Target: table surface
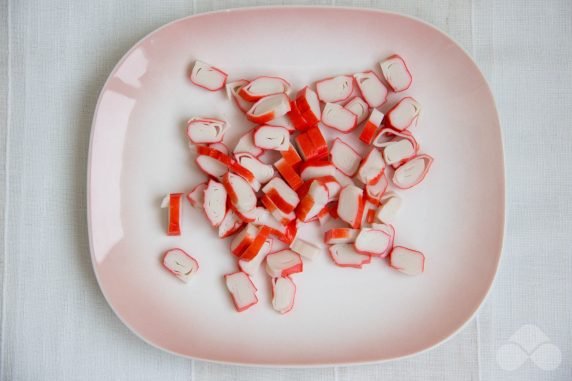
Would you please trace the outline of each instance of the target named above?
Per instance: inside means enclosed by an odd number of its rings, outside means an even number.
[[[142,342],[119,321],[102,297],[91,268],[86,223],[86,168],[91,118],[101,86],[117,61],[139,38],[167,22],[194,13],[227,8],[260,5],[265,2],[250,0],[189,1],[185,0],[60,1],[0,0],[0,222],[0,283],[1,287],[0,380],[380,380],[572,380],[572,126],[572,4],[569,0],[539,1],[453,0],[299,1],[295,4],[320,4],[378,8],[405,13],[423,19],[448,33],[472,55],[490,83],[498,105],[504,138],[507,181],[507,222],[503,261],[492,291],[476,318],[460,333],[434,350],[406,360],[367,366],[308,369],[283,369],[228,366],[174,357]]]

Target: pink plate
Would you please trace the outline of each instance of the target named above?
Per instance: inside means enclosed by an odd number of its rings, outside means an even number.
[[[132,331],[154,346],[182,356],[229,363],[284,366],[309,366],[363,363],[394,359],[418,353],[445,341],[472,318],[491,287],[500,259],[504,221],[504,171],[500,127],[492,95],[483,77],[470,57],[444,33],[416,19],[382,11],[338,8],[296,7],[242,9],[192,16],[171,23],[151,33],[132,48],[113,70],[101,93],[93,121],[88,176],[88,209],[92,261],[101,289],[115,312]],[[169,237],[165,235],[166,214],[159,206],[165,193],[188,191],[205,178],[196,168],[185,137],[185,121],[192,116],[222,117],[232,124],[224,142],[231,146],[249,125],[223,92],[209,92],[191,84],[186,77],[189,66],[196,58],[212,63],[228,73],[231,80],[264,74],[285,76],[295,87],[336,74],[378,69],[378,61],[394,53],[403,55],[414,77],[412,88],[403,93],[415,97],[424,107],[418,126],[412,127],[423,151],[436,159],[424,183],[401,193],[404,203],[395,225],[397,232],[396,243],[424,251],[427,258],[425,273],[412,278],[390,269],[385,261],[377,260],[362,270],[337,268],[326,254],[305,264],[305,272],[294,276],[298,291],[294,310],[283,317],[271,309],[269,279],[261,272],[254,279],[259,289],[259,304],[244,313],[236,313],[223,284],[223,274],[236,270],[236,263],[228,251],[228,240],[219,240],[200,210],[184,205],[183,236]],[[172,247],[184,248],[201,263],[195,278],[186,286],[160,266],[161,253]],[[318,228],[311,228],[304,235],[321,243]],[[393,93],[381,111],[385,111],[400,98]],[[357,139],[352,136],[351,143],[358,147]]]

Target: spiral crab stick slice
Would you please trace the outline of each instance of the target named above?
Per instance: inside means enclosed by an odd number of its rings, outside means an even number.
[[[292,188],[288,186],[285,181],[277,177],[274,178],[263,187],[262,190],[267,197],[284,213],[289,213],[295,210],[300,201],[298,195]]]
[[[227,97],[235,102],[235,103],[240,110],[245,113],[252,107],[253,103],[246,100],[241,96],[239,94],[240,89],[245,86],[249,81],[242,79],[237,81],[226,84]]]
[[[358,169],[361,161],[361,156],[348,144],[344,142],[338,138],[336,138],[333,143],[330,153],[331,160],[334,166],[343,173],[348,176],[353,176]]]
[[[281,277],[285,277],[295,273],[303,272],[303,263],[300,255],[289,249],[286,249],[266,255],[266,270],[269,276],[274,278]]]
[[[354,74],[354,78],[363,98],[369,106],[373,108],[378,107],[385,103],[387,96],[388,91],[381,81],[374,72],[370,71],[367,72]]]
[[[296,294],[296,286],[292,280],[288,277],[277,277],[272,279],[272,303],[273,309],[282,314],[285,314],[291,311],[294,305],[295,298]]]
[[[213,227],[218,227],[222,222],[226,214],[227,196],[227,192],[224,186],[220,183],[211,179],[208,184],[204,192],[204,199],[203,208],[208,219]]]
[[[211,118],[197,118],[191,118],[187,123],[187,136],[192,143],[197,144],[217,143],[222,141],[227,128],[227,123],[222,120]]]
[[[388,84],[394,92],[400,92],[408,89],[412,82],[412,76],[405,62],[401,56],[397,55],[393,55],[380,63],[380,65],[383,76]]]
[[[356,238],[354,245],[355,250],[361,254],[364,254],[376,256],[380,256],[386,252],[391,244],[391,236],[384,230],[373,228],[362,228]]]
[[[235,154],[235,159],[237,163],[251,172],[259,183],[264,184],[271,180],[274,176],[275,172],[272,165],[266,164],[261,161],[253,155],[249,153],[244,152]]]
[[[218,233],[219,238],[225,238],[230,236],[234,234],[244,225],[243,221],[233,209],[228,208],[224,217],[222,221],[219,226]]]
[[[324,237],[324,243],[332,245],[332,244],[353,243],[357,236],[360,231],[359,229],[345,228],[334,228],[325,232]]]
[[[258,126],[254,131],[253,136],[254,144],[258,147],[267,150],[285,151],[289,149],[290,143],[290,133],[286,128],[266,125]]]
[[[410,97],[405,97],[398,102],[394,107],[387,112],[387,116],[386,118],[388,127],[390,127],[400,131],[405,130],[417,122],[421,109],[421,105],[414,99]]]
[[[222,182],[228,194],[231,203],[239,213],[244,213],[253,210],[256,206],[257,200],[256,195],[253,189],[247,181],[238,175],[231,173],[227,173],[222,177]]]
[[[233,273],[224,276],[226,286],[230,293],[236,310],[241,313],[259,302],[256,294],[257,289],[248,275],[241,271]]]
[[[256,78],[243,86],[239,89],[238,94],[247,101],[251,102],[255,102],[265,97],[280,94],[287,94],[290,90],[290,84],[285,80],[278,77],[262,76],[257,78]]]
[[[329,199],[328,187],[317,180],[313,180],[311,184],[308,192],[302,199],[296,211],[296,217],[303,222],[308,222],[313,220],[326,205]]]
[[[417,275],[424,272],[425,262],[425,256],[421,252],[414,250],[401,246],[397,246],[392,249],[390,256],[390,266],[405,274],[410,275]]]
[[[351,131],[357,127],[357,115],[351,111],[338,104],[334,103],[326,103],[322,115],[322,124],[326,126],[337,130],[342,132],[347,133]]]
[[[361,163],[356,176],[359,181],[364,184],[375,183],[384,174],[385,168],[385,163],[379,150],[373,147],[371,150]]]
[[[319,100],[326,103],[331,102],[340,102],[345,100],[353,93],[353,77],[346,75],[339,76],[333,77],[316,82],[316,90]]]
[[[177,236],[181,234],[181,230],[180,226],[182,206],[182,193],[171,193],[163,199],[161,204],[161,208],[167,208],[168,212],[167,227],[167,235],[172,236]]]
[[[210,91],[216,91],[224,87],[227,79],[227,74],[221,70],[202,61],[196,60],[191,71],[190,78],[191,82],[198,86]]]
[[[278,160],[274,165],[280,174],[283,178],[294,191],[298,190],[302,186],[303,182],[301,178],[291,165],[287,162],[285,158],[281,158],[283,159]]]
[[[205,182],[201,183],[196,186],[187,194],[187,198],[192,207],[197,208],[203,208],[204,196],[204,191],[207,187],[207,183]]]
[[[372,111],[360,134],[359,139],[366,144],[371,144],[384,118],[384,114],[376,109],[372,109]]]
[[[165,252],[162,259],[162,265],[170,272],[180,280],[185,283],[187,283],[199,269],[199,264],[196,259],[191,256],[183,250],[178,248],[174,248]]]
[[[341,189],[338,202],[337,213],[340,219],[348,223],[353,228],[359,228],[361,224],[364,209],[363,190],[353,185],[348,185]]]
[[[307,86],[298,92],[296,100],[296,106],[305,122],[312,126],[318,123],[321,119],[321,114],[320,101],[316,93]]]
[[[266,256],[271,252],[273,244],[272,238],[267,238],[264,243],[259,253],[253,259],[248,261],[244,259],[239,259],[238,262],[239,269],[243,272],[247,273],[250,276],[254,276],[260,267]]]
[[[341,243],[339,244],[335,244],[329,247],[329,253],[332,259],[337,266],[342,267],[362,268],[364,264],[368,264],[371,263],[371,255],[361,254],[355,250],[353,244],[349,243]]]
[[[409,189],[420,183],[426,176],[433,162],[433,158],[429,155],[423,154],[424,155],[419,155],[411,159],[398,167],[393,174],[393,183],[397,188],[404,189]]]
[[[353,113],[357,116],[357,123],[358,125],[368,118],[369,112],[369,105],[361,97],[357,96],[349,100],[343,107],[347,109]]]
[[[233,151],[234,154],[240,153],[244,152],[249,153],[256,157],[258,157],[263,154],[264,150],[262,148],[258,147],[254,144],[253,131],[249,131],[240,138],[237,143]]]
[[[321,250],[319,247],[305,240],[299,239],[301,238],[297,238],[291,243],[290,248],[291,250],[299,254],[303,257],[311,260],[317,257]]]
[[[389,184],[389,182],[383,173],[378,179],[373,182],[366,184],[365,191],[365,196],[366,200],[374,205],[379,205],[380,201],[386,190]]]
[[[383,156],[386,163],[395,167],[403,163],[417,154],[419,150],[419,146],[416,140],[410,132],[406,130],[402,131],[398,131],[387,127],[380,130],[379,134],[375,138],[372,144],[376,147],[384,149]]]
[[[263,124],[286,114],[291,110],[290,101],[287,95],[283,94],[277,94],[271,95],[262,98],[252,105],[252,106],[246,114],[247,118],[254,123]]]
[[[387,224],[394,221],[401,206],[402,202],[401,198],[392,192],[389,192],[381,197],[381,204],[377,210],[376,214],[376,218],[380,221]]]

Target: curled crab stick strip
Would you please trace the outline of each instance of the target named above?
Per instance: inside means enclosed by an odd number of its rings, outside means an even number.
[[[239,312],[245,311],[259,302],[256,293],[257,289],[248,274],[240,271],[234,273],[225,275],[224,277],[226,286],[230,293],[236,310]]]
[[[286,128],[266,125],[258,126],[254,131],[253,136],[254,144],[258,147],[266,150],[287,151],[290,145],[290,133]]]
[[[190,78],[191,82],[198,86],[210,91],[216,91],[224,87],[227,79],[227,74],[221,70],[204,62],[196,60],[191,71]]]
[[[224,186],[220,183],[211,179],[204,191],[204,198],[203,209],[208,219],[213,227],[218,227],[222,222],[226,214],[226,210],[227,192]]]
[[[187,135],[190,141],[195,144],[216,143],[221,142],[227,129],[227,123],[222,120],[211,118],[191,118],[187,123]]]
[[[414,99],[410,97],[406,97],[401,100],[391,109],[387,113],[387,125],[390,127],[400,131],[405,130],[417,123],[418,118],[421,111],[421,105]]]
[[[290,101],[287,95],[283,94],[277,94],[271,95],[262,98],[252,105],[252,106],[246,114],[247,118],[254,123],[263,124],[286,114],[291,110]]]
[[[192,278],[199,268],[199,264],[195,259],[183,250],[179,248],[174,248],[165,252],[162,259],[162,265],[170,272],[183,282],[186,283]]]
[[[253,80],[241,87],[238,93],[244,100],[251,102],[255,102],[265,97],[278,94],[287,94],[290,89],[290,84],[285,80],[279,77],[261,76]]]
[[[401,56],[397,55],[393,55],[380,63],[382,73],[386,81],[394,92],[400,92],[406,90],[411,86],[412,80],[412,76],[405,62]]]
[[[346,75],[337,76],[329,78],[316,82],[316,91],[319,99],[323,102],[340,102],[345,100],[353,93],[353,77]]]
[[[423,154],[415,157],[398,167],[395,171],[393,177],[393,183],[397,188],[404,189],[408,189],[413,187],[423,181],[427,174],[433,162],[433,158],[429,155]]]

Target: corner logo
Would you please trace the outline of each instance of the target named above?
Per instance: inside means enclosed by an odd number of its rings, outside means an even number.
[[[549,341],[550,340],[541,329],[534,325],[524,325],[519,329],[509,338],[509,342],[498,348],[496,355],[496,359],[499,366],[504,370],[511,371],[518,369],[529,359],[540,369],[547,371],[556,369],[561,364],[562,356],[560,349]]]

